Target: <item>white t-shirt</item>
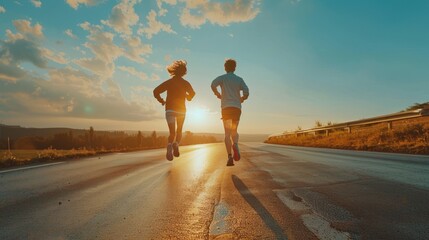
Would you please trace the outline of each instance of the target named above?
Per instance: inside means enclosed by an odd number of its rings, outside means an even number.
[[[222,91],[221,96],[222,94],[221,103],[221,108],[232,107],[241,108],[241,96],[240,91],[243,91],[243,96],[249,96],[249,90],[243,79],[232,72],[224,74],[218,77],[212,82],[211,87],[214,93],[218,92],[217,87],[220,86]]]

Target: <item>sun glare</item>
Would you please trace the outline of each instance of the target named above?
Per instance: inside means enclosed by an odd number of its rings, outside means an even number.
[[[191,126],[201,126],[205,124],[208,120],[209,110],[205,108],[199,107],[192,107],[188,109],[187,113],[186,120],[190,125]]]

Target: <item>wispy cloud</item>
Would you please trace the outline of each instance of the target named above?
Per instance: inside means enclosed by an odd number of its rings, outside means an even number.
[[[119,66],[118,69],[119,69],[130,74],[139,78],[142,80],[148,80],[148,75],[146,73],[138,71],[134,68],[133,67]]]
[[[102,20],[102,23],[109,26],[113,28],[116,32],[128,35],[132,35],[132,29],[131,27],[135,25],[139,21],[139,17],[136,13],[134,9],[134,5],[141,2],[141,0],[122,0],[120,3],[113,7],[109,20]]]
[[[48,59],[57,63],[62,64],[66,64],[70,62],[68,61],[70,60],[66,59],[65,54],[64,52],[55,52],[46,48],[42,48],[44,49],[41,49],[43,55]]]
[[[114,42],[114,34],[102,31],[102,26],[96,25],[92,25],[86,21],[85,23],[80,24],[81,28],[89,32],[89,35],[87,36],[88,40],[84,45],[87,48],[95,55],[91,58],[84,58],[76,60],[75,63],[82,67],[92,71],[96,73],[101,76],[108,77],[112,76],[114,72],[115,66],[114,60],[123,54],[123,49],[117,46]]]
[[[208,22],[223,26],[231,23],[249,21],[259,13],[257,1],[245,0],[234,0],[213,2],[206,0],[157,0],[155,8],[149,10],[147,16],[142,18],[136,12],[138,4],[147,1],[135,0],[118,0],[116,5],[112,7],[109,15],[99,20],[97,24],[86,22],[79,25],[81,29],[72,31],[69,26],[64,27],[64,34],[73,39],[78,39],[77,33],[86,42],[75,41],[78,45],[70,46],[73,52],[69,57],[66,53],[68,48],[64,47],[64,52],[54,50],[42,44],[50,35],[44,35],[44,27],[30,18],[16,20],[12,22],[16,30],[6,29],[6,35],[0,42],[0,115],[12,114],[26,116],[36,116],[82,118],[135,121],[150,120],[158,117],[153,100],[143,96],[152,91],[151,87],[139,85],[146,81],[160,81],[160,71],[164,71],[164,66],[150,61],[150,57],[158,43],[149,39],[162,32],[176,34],[175,30],[183,29],[180,25],[174,30],[164,16],[171,11],[178,11],[179,15],[175,15],[176,22],[180,19],[183,26],[197,28]],[[134,87],[115,81],[114,74],[118,69],[140,80]],[[81,6],[94,6],[106,0],[65,0],[66,4],[76,10]],[[181,46],[177,46],[167,53],[181,55],[189,54],[190,50]],[[127,65],[128,61],[147,65],[144,71]],[[43,0],[26,0],[36,7],[41,7]],[[182,42],[192,40],[191,35],[184,35]],[[37,70],[25,69],[28,63],[34,65]],[[121,87],[127,87],[127,96],[123,96]],[[164,60],[171,62],[172,56],[167,54]],[[0,14],[7,11],[0,5]],[[52,43],[56,39],[49,39]],[[15,0],[16,5],[21,3]],[[85,35],[81,35],[82,29]]]
[[[79,38],[73,33],[71,29],[68,29],[64,31],[65,34],[74,39],[75,39]]]
[[[43,37],[42,26],[38,23],[33,26],[29,20],[16,20],[12,22],[18,32],[14,33],[8,29],[6,31],[6,41],[1,41],[0,52],[0,80],[13,81],[25,76],[27,72],[19,65],[24,62],[28,62],[40,68],[47,68],[47,60],[40,45],[40,41]]]
[[[157,15],[157,13],[153,10],[152,9],[146,17],[147,21],[147,25],[146,26],[139,29],[138,32],[139,34],[143,34],[149,39],[151,39],[153,35],[155,35],[162,31],[169,33],[175,33],[173,34],[177,33],[172,29],[170,24],[166,24],[161,22],[156,19]]]
[[[138,63],[142,63],[142,64],[146,62],[146,59],[143,57],[149,55],[152,53],[152,45],[148,44],[144,44],[139,37],[125,37],[123,42],[122,45],[124,48],[124,56],[133,61]]]
[[[66,0],[66,3],[70,5],[72,8],[76,9],[80,6],[78,5],[94,6],[101,3],[102,2],[106,0]]]
[[[190,36],[184,36],[183,38],[188,42],[190,42],[192,39],[192,37]]]
[[[42,6],[42,2],[39,0],[31,0],[31,2],[35,7],[40,8]]]
[[[232,23],[246,22],[255,18],[260,13],[259,6],[260,0],[235,0],[232,2],[211,2],[208,0],[196,0],[192,1],[186,1],[186,7],[181,11],[180,20],[182,25],[193,28],[198,28],[202,25],[208,22],[222,26],[226,26]]]
[[[86,74],[80,71],[69,68],[57,69],[50,71],[48,79],[33,79],[29,80],[25,79],[19,81],[14,84],[10,84],[0,81],[0,111],[1,115],[18,116],[23,114],[27,116],[62,117],[101,119],[135,121],[140,121],[158,118],[153,104],[147,103],[147,99],[141,98],[134,98],[128,101],[122,97],[120,88],[115,82],[111,80],[103,82],[96,76]]]
[[[163,3],[166,3],[170,5],[175,5],[177,4],[177,0],[157,0],[157,5],[159,9],[158,14],[160,16],[165,16],[168,11],[167,9],[163,8]]]
[[[13,21],[13,24],[20,34],[23,35],[28,38],[42,38],[44,37],[42,29],[43,29],[42,25],[41,25],[38,23],[37,23],[33,26],[31,26],[31,22],[28,20],[17,20]]]

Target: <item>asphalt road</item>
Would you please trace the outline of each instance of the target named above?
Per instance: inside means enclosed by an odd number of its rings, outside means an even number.
[[[212,144],[182,147],[180,157],[171,162],[166,161],[164,150],[155,150],[109,155],[18,169],[0,171],[0,239],[426,239],[429,235],[429,156],[419,156],[291,147],[254,143],[241,144],[242,158],[234,167],[226,167],[224,144]]]

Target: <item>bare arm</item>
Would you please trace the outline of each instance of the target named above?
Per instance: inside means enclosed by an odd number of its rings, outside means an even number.
[[[245,82],[244,83],[244,79],[242,82],[241,89],[243,92],[243,96],[241,98],[241,102],[244,102],[244,100],[248,99],[249,93],[249,89]]]
[[[162,93],[166,91],[167,89],[166,84],[167,86],[166,82],[165,82],[161,84],[154,89],[153,92],[154,97],[163,105],[165,105],[165,101],[164,100],[160,95]]]
[[[188,101],[191,101],[195,95],[195,92],[192,87],[191,84],[188,84],[187,93],[187,97],[186,97]]]
[[[217,88],[220,84],[220,80],[221,79],[217,78],[216,79],[212,81],[211,88],[214,94],[220,99],[221,99],[221,95],[218,90]]]

